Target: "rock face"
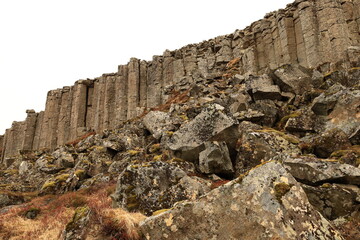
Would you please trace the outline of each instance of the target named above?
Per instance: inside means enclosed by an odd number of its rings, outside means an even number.
[[[146,219],[141,225],[141,229],[146,239],[254,239],[343,239],[327,220],[320,215],[309,203],[305,193],[293,177],[279,163],[271,162],[252,170],[244,179],[237,179],[211,192],[197,201],[181,203],[163,214]]]
[[[143,61],[133,58],[125,65],[119,65],[117,73],[105,74],[95,79],[79,80],[72,86],[49,91],[45,110],[37,113],[32,110],[27,111],[27,119],[22,122],[14,122],[6,132],[1,145],[3,150],[1,160],[17,155],[20,150],[36,150],[46,148],[51,149],[75,139],[90,131],[100,132],[105,129],[113,129],[123,122],[140,114],[145,110],[166,102],[170,98],[168,89],[181,90],[201,79],[220,78],[227,68],[230,75],[234,72],[232,65],[227,65],[232,59],[236,65],[235,74],[250,75],[261,75],[269,69],[276,69],[287,64],[296,64],[306,68],[318,68],[324,73],[332,71],[338,67],[354,67],[359,60],[360,45],[359,26],[359,0],[348,1],[328,0],[303,0],[289,4],[286,8],[266,15],[264,19],[255,22],[243,30],[238,30],[231,34],[219,37],[197,44],[192,44],[173,51],[165,51],[162,56],[155,56],[152,61]],[[281,99],[279,89],[299,94],[309,87],[310,74],[298,68],[284,67],[275,72],[277,78],[276,85],[260,86],[252,89],[254,99]],[[344,84],[357,82],[355,78],[340,82]]]

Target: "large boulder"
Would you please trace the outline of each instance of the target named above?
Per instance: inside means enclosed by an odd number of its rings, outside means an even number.
[[[224,176],[228,176],[233,174],[234,170],[227,145],[225,142],[219,142],[216,141],[212,142],[206,142],[204,151],[200,152],[199,159],[199,168],[202,173],[209,174],[216,174]]]
[[[311,84],[312,82],[311,75],[304,69],[300,66],[292,65],[284,65],[274,71],[275,78],[275,83],[280,86],[281,90],[287,92],[292,92],[299,95],[303,94],[305,92],[310,90],[312,86]]]
[[[235,167],[236,175],[241,174],[261,163],[270,160],[281,160],[285,159],[289,156],[296,156],[302,154],[298,146],[299,140],[294,136],[272,129],[264,129],[257,125],[243,122],[238,126],[241,132],[241,136],[238,140],[238,154],[235,163]]]
[[[343,164],[336,161],[331,161],[319,159],[312,157],[298,157],[296,158],[289,158],[284,161],[286,168],[298,181],[312,185],[316,184],[320,184],[328,182],[333,182],[360,185],[360,169],[351,165],[347,164]]]
[[[151,215],[155,211],[172,207],[174,203],[184,200],[193,200],[209,191],[211,183],[195,176],[189,176],[194,174],[195,169],[194,164],[177,159],[168,162],[156,161],[148,162],[140,164],[130,164],[119,176],[115,193],[111,195],[113,201],[113,205],[123,208],[130,211],[139,211],[147,215]]]
[[[176,240],[187,239],[217,239],[221,240],[234,239],[250,240],[255,239],[281,239],[285,240],[304,239],[343,239],[327,220],[316,211],[308,201],[305,193],[298,182],[289,174],[281,164],[274,162],[270,162],[249,172],[247,176],[232,181],[214,190],[196,201],[180,203],[170,210],[156,216],[145,219],[139,226],[146,239],[172,239]]]
[[[217,104],[212,104],[204,108],[204,110],[188,123],[182,125],[179,130],[174,133],[165,143],[168,148],[173,151],[180,157],[187,160],[194,160],[198,159],[198,155],[205,142],[217,137],[217,135],[224,135],[223,133],[230,128],[235,126],[238,122],[224,112],[224,107]],[[226,135],[230,137],[232,136]]]
[[[254,100],[262,100],[266,99],[273,100],[281,100],[282,96],[279,86],[273,84],[273,80],[267,75],[265,74],[266,75],[256,76],[249,76],[249,78],[245,80],[247,92],[251,95]]]
[[[162,136],[165,131],[172,131],[176,128],[175,127],[172,121],[170,114],[165,112],[159,111],[151,111],[142,119],[144,126],[150,131],[154,138],[158,139]]]

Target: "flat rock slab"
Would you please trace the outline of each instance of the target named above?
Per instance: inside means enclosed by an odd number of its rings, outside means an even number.
[[[305,183],[320,184],[326,182],[334,182],[350,184],[359,185],[360,183],[360,169],[348,164],[344,164],[334,161],[321,160],[316,158],[310,157],[303,157],[301,158],[289,158],[284,161],[284,166],[285,164],[287,170],[298,180]]]
[[[282,165],[276,162],[269,162],[264,165],[256,168],[243,178],[239,178],[212,191],[197,201],[180,203],[172,209],[156,216],[148,218],[140,224],[141,230],[147,240],[156,239],[213,239],[219,240],[240,239],[244,240],[261,239],[292,239],[343,239],[330,223],[315,210],[308,201],[305,193],[299,184],[286,170]]]

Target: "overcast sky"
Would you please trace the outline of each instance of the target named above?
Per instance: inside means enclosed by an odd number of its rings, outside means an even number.
[[[49,90],[71,85],[78,79],[93,78],[100,76],[104,73],[116,72],[118,64],[126,64],[131,57],[147,60],[151,60],[153,55],[161,55],[166,49],[173,50],[191,43],[197,43],[217,36],[231,33],[238,29],[242,29],[261,18],[267,13],[284,7],[292,0],[253,0],[249,1],[239,0],[183,0],[179,1],[163,0],[64,0],[60,1],[50,0],[0,0],[0,77],[1,81],[0,94],[0,134],[4,133],[5,129],[11,127],[12,121],[22,121],[26,118],[25,109],[34,109],[38,112],[45,109],[46,94]]]

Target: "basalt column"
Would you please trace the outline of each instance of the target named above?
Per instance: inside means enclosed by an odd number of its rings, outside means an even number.
[[[140,104],[140,67],[139,60],[135,58],[132,58],[128,64],[128,91],[127,95],[128,99],[127,103],[128,103],[127,119],[129,119],[133,118],[137,116],[137,108]]]
[[[72,97],[72,87],[65,87],[62,89],[61,102],[60,111],[59,115],[58,128],[57,141],[58,145],[62,145],[71,140],[70,137],[70,125],[71,117]]]
[[[24,137],[23,142],[21,148],[23,150],[32,150],[33,148],[33,143],[35,135],[36,124],[37,120],[37,116],[38,114],[33,110],[27,110],[26,113],[27,113],[27,117],[25,121]]]

